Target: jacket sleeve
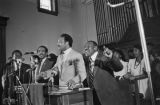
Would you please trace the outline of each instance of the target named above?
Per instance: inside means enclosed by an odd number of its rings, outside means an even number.
[[[123,66],[119,59],[113,56],[110,62],[111,62],[111,65],[115,72],[121,71],[123,68]]]
[[[106,70],[110,72],[111,72],[112,75],[114,70],[115,71],[117,71],[115,72],[122,70],[123,69],[123,65],[121,64],[120,60],[115,57],[109,58],[103,55],[101,57],[97,58],[95,62],[95,66],[97,66],[104,70]]]

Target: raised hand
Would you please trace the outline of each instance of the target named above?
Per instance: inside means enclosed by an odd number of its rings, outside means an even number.
[[[71,79],[71,81],[70,79],[67,83],[67,85],[69,89],[73,89],[75,87],[76,83],[75,81]]]
[[[106,57],[112,58],[113,53],[112,50],[111,50],[108,48],[104,46],[103,47],[104,50],[103,53]]]

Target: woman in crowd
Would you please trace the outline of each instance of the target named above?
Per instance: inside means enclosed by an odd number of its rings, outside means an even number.
[[[133,80],[137,79],[138,85],[138,89],[139,93],[143,94],[143,96],[145,99],[148,98],[148,80],[146,71],[145,66],[144,60],[143,57],[142,49],[140,45],[135,45],[133,48],[133,52],[135,57],[134,59],[130,59],[128,65],[128,74],[124,76],[127,78],[131,80]],[[133,91],[135,91],[135,90],[133,87]]]

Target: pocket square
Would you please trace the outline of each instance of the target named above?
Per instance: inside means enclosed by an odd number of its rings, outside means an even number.
[[[69,60],[68,63],[69,65],[73,65],[73,61],[71,60]]]

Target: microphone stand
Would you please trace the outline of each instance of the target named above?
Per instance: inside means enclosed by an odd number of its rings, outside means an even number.
[[[15,74],[17,80],[19,84],[22,88],[22,92],[23,90],[25,97],[26,95],[27,100],[29,103],[29,105],[33,105],[32,104],[28,96],[27,95],[27,94],[23,86],[22,87],[22,83],[20,81],[19,77]]]
[[[25,97],[26,97],[28,102],[29,102],[29,105],[33,105],[32,104],[28,96],[27,95],[27,94],[23,86],[22,85],[22,84],[18,76],[17,75],[16,71],[15,74],[12,75],[16,75],[15,76],[17,80],[17,81],[22,89],[23,92]],[[17,69],[17,71],[19,71],[18,75],[19,74],[20,75],[20,70],[19,65],[16,61]]]

